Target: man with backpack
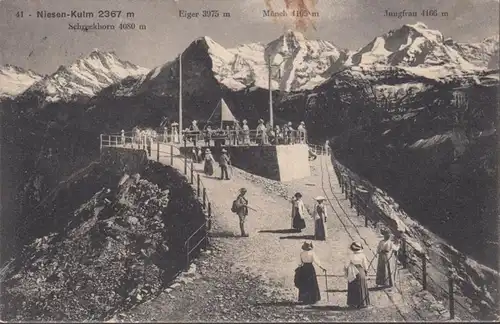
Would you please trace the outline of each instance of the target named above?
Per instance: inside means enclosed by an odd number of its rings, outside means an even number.
[[[246,188],[242,188],[239,190],[239,194],[238,196],[233,202],[232,206],[231,211],[237,214],[239,218],[240,224],[241,236],[244,237],[248,237],[249,235],[245,232],[245,228],[244,228],[246,217],[248,214],[248,201],[245,197],[246,192],[247,192]]]

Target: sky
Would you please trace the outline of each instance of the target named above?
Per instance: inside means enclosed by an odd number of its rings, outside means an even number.
[[[147,68],[153,68],[172,60],[194,40],[202,36],[209,36],[225,47],[232,47],[242,43],[257,42],[267,43],[279,37],[285,30],[300,28],[307,38],[327,40],[342,48],[357,49],[365,45],[378,36],[408,23],[423,22],[430,28],[440,30],[445,37],[450,37],[459,42],[478,42],[485,38],[499,33],[499,0],[195,0],[0,0],[0,65],[11,64],[43,74],[53,73],[61,65],[66,65],[96,49],[114,51],[120,58]],[[297,21],[263,17],[263,10],[270,8],[276,11],[283,10],[288,2],[290,8],[303,2],[312,12],[318,13],[319,17],[311,18],[306,27],[297,25]],[[53,12],[68,12],[72,10],[94,12],[94,18],[60,18],[44,19],[36,17],[36,12],[42,10]],[[87,24],[96,23],[116,25],[116,30],[79,31],[70,30],[68,24]],[[219,17],[190,19],[179,17],[179,10],[201,13],[205,10],[219,10]],[[418,11],[418,17],[384,17],[386,9],[391,12],[408,11]],[[98,18],[98,10],[120,10],[122,15],[118,18]],[[135,23],[136,30],[118,30],[119,23]],[[423,9],[438,9],[438,17],[420,15]],[[230,17],[222,17],[223,12],[230,13]],[[139,25],[145,25],[147,29],[139,30]],[[128,13],[134,13],[134,17],[126,17]],[[24,17],[15,17],[20,11]],[[447,12],[447,16],[442,16],[440,12]]]

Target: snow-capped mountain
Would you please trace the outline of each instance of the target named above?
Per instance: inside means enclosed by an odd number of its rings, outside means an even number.
[[[30,70],[26,70],[16,66],[10,65],[0,66],[0,98],[10,98],[14,97],[23,92],[33,84],[38,81],[42,79],[42,76]]]
[[[183,53],[183,79],[198,78],[203,74],[202,70],[211,73],[217,82],[231,90],[236,91],[248,88],[259,88],[268,89],[268,63],[271,59],[271,88],[286,91],[293,91],[311,89],[325,78],[314,79],[329,72],[334,65],[341,65],[347,57],[346,52],[339,49],[327,41],[305,39],[300,32],[288,31],[282,36],[266,45],[259,43],[242,44],[234,48],[225,48],[211,38],[207,36],[196,39]],[[117,86],[114,92],[117,95],[132,95],[147,89],[152,90],[156,89],[159,94],[165,94],[170,84],[175,87],[178,74],[178,59],[151,70],[149,74],[133,82],[127,81],[127,85]],[[196,83],[190,85],[196,88]]]
[[[436,30],[429,29],[425,24],[420,22],[412,25],[407,24],[396,30],[392,30],[385,34],[377,37],[368,44],[351,55],[346,62],[346,66],[358,66],[372,69],[376,66],[395,67],[403,69],[413,74],[434,79],[446,79],[458,77],[465,77],[486,70],[489,58],[495,45],[495,39],[479,44],[458,44],[449,39],[445,39],[442,33]],[[496,46],[498,46],[498,38],[496,38]]]
[[[489,37],[478,43],[452,43],[452,45],[465,59],[474,64],[481,67],[485,67],[491,69],[495,69],[494,65],[491,67],[491,62],[498,64],[499,36],[495,35],[496,36]],[[497,58],[495,63],[495,54]]]
[[[446,64],[454,64],[469,68],[472,64],[467,61],[454,49],[444,43],[444,38],[441,32],[427,28],[422,22],[412,25],[407,24],[399,29],[391,31],[381,36],[377,37],[350,57],[348,64],[357,65],[369,65],[380,64],[392,66],[434,66]]]
[[[150,70],[138,66],[127,61],[120,60],[113,52],[104,52],[97,50],[93,50],[90,54],[85,57],[76,60],[76,62],[68,66],[60,66],[58,70],[51,75],[46,77],[35,83],[24,92],[21,96],[37,95],[43,97],[45,102],[57,102],[61,100],[66,101],[81,97],[85,97],[89,98],[94,96],[101,90],[128,77],[132,77],[147,73]]]

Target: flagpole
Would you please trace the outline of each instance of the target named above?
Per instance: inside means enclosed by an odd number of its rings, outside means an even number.
[[[268,77],[269,95],[269,104],[270,120],[270,124],[272,128],[273,126],[273,107],[272,98],[271,79],[271,55],[269,55],[268,58]]]
[[[182,118],[182,51],[181,54],[179,56],[179,134],[183,135],[182,134],[183,129]]]

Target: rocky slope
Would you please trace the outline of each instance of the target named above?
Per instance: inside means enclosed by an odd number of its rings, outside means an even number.
[[[18,257],[2,280],[1,320],[37,320],[41,321],[74,320],[101,320],[117,311],[129,308],[159,293],[164,284],[168,284],[184,265],[184,257],[180,254],[186,235],[206,220],[190,187],[176,171],[152,163],[144,166],[145,158],[136,152],[122,155],[104,155],[102,162],[84,171],[49,196],[49,200],[40,208],[36,219],[25,220],[31,223],[26,228],[32,238],[30,243]]]
[[[0,66],[0,100],[7,98],[11,98],[15,97],[26,90],[33,84],[37,82],[42,79],[42,76],[32,71],[22,69],[22,68],[10,65]]]

